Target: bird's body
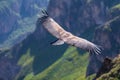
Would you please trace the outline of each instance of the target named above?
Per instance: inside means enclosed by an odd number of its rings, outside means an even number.
[[[65,43],[66,43],[73,46],[86,50],[90,52],[92,52],[98,54],[100,53],[100,48],[99,50],[98,46],[87,40],[76,36],[65,30],[55,21],[50,17],[48,16],[44,16],[40,18],[39,17],[38,22],[40,21],[43,23],[41,23],[48,32],[52,34],[52,35],[58,39],[57,41],[52,44],[53,45],[61,45]]]

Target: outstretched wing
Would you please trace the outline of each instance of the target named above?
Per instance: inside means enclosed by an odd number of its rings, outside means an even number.
[[[69,37],[66,42],[69,44],[82,49],[89,51],[91,53],[96,54],[100,54],[101,53],[101,49],[99,48],[100,47],[91,42],[85,39],[77,37],[78,36],[71,36],[71,38]]]
[[[83,42],[83,48],[90,52],[90,53],[95,54],[101,54],[101,50],[99,46],[93,43],[86,40],[84,41]]]

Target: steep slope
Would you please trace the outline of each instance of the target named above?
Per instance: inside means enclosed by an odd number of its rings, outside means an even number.
[[[91,72],[90,74],[92,74],[92,72],[98,72],[97,71],[99,68],[101,63],[105,57],[107,57],[114,58],[120,51],[120,35],[119,37],[120,31],[120,27],[119,27],[120,25],[119,20],[120,22],[120,18],[119,11],[120,13],[119,7],[118,9],[119,4],[114,6],[110,9],[111,20],[107,21],[104,25],[99,26],[96,30],[96,32],[94,40],[95,42],[102,46],[103,50],[102,55],[98,57],[94,58],[92,58],[96,56],[91,56],[91,59],[89,65],[92,65],[92,67],[88,69],[88,72]],[[95,69],[96,67],[96,71]],[[94,64],[96,65],[93,65]]]
[[[19,13],[18,9],[19,9],[18,5],[14,5],[16,8],[15,10],[12,5],[12,4],[16,4],[14,3],[18,4],[15,2],[17,1],[12,0],[8,1],[10,0],[1,0],[0,3],[0,37],[1,35],[0,39],[0,43],[4,41],[2,40],[5,40],[10,33],[14,30],[16,23],[16,22],[19,18],[19,16],[18,11]]]
[[[109,4],[105,4],[107,3],[103,0],[68,0],[70,1],[62,0],[51,0],[48,6],[48,10],[51,16],[58,22],[63,26],[64,26],[65,29],[72,32],[73,33],[79,36],[79,35],[82,36],[81,33],[83,33],[87,30],[91,28],[93,28],[93,30],[96,25],[98,25],[103,24],[108,18],[107,19],[108,9]]]
[[[77,80],[81,79],[82,80],[87,80],[85,79],[86,67],[88,63],[88,55],[87,53],[83,54],[79,54],[78,50],[77,49],[73,47],[69,47],[65,52],[64,55],[53,64],[46,69],[42,72],[36,75],[35,76],[33,72],[32,72],[27,75],[24,79],[25,80],[75,80],[73,79]]]
[[[0,24],[1,22],[0,26],[1,30],[0,28],[0,48],[7,47],[8,47],[8,48],[16,43],[21,41],[29,34],[33,32],[36,27],[35,24],[38,17],[37,18],[37,13],[38,15],[41,9],[42,8],[46,8],[47,4],[48,4],[48,0],[41,1],[35,0],[10,0],[12,1],[7,0],[3,0],[1,1],[0,2]],[[23,38],[20,36],[24,36]]]
[[[110,69],[108,72],[104,73],[98,78],[96,79],[99,80],[120,80],[120,56],[117,56],[116,58],[112,60],[110,64],[108,64],[108,65]]]

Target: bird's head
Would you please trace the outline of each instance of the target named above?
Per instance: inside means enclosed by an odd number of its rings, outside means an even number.
[[[46,10],[42,10],[41,13],[42,11],[42,15],[39,19],[38,17],[37,24],[41,24],[46,21],[49,16]]]

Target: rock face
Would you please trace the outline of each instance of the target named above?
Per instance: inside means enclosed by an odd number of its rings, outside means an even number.
[[[12,2],[5,1],[0,1],[1,6],[0,13],[0,37],[1,35],[0,41],[2,42],[14,29],[16,22],[17,19],[18,21],[19,17],[15,14],[19,12],[18,9],[19,11],[19,6],[18,5],[14,5],[15,6],[15,10],[13,7],[14,6],[9,6],[13,4],[11,3],[15,3],[13,2],[12,1],[12,0],[10,1]]]
[[[103,70],[99,71],[102,72],[102,75],[95,80],[106,80],[104,79],[113,80],[119,80],[120,78],[120,73],[119,75],[120,71],[120,56],[117,56],[117,57],[113,59],[110,63],[109,62],[107,67],[103,64],[103,66],[107,68],[108,67],[109,67],[109,70],[105,72]],[[102,67],[101,68],[102,70]]]
[[[94,42],[97,43],[97,44],[102,46],[102,54],[98,56],[96,56],[92,55],[90,59],[90,62],[88,68],[87,75],[89,75],[95,72],[97,72],[100,66],[101,62],[103,62],[103,59],[106,57],[113,58],[117,56],[120,52],[120,34],[119,36],[120,32],[120,29],[119,24],[120,26],[119,20],[120,22],[120,16],[115,16],[117,17],[113,17],[111,20],[107,21],[104,25],[97,28],[95,33]]]
[[[17,74],[19,71],[20,67],[16,65],[14,61],[10,61],[12,60],[6,57],[2,57],[0,60],[0,71],[1,69],[0,74],[0,80],[13,80],[13,79]]]
[[[106,57],[104,60],[104,63],[103,61],[102,65],[99,70],[96,74],[97,74],[95,78],[93,79],[95,80],[103,74],[109,72],[112,67],[110,66],[114,66],[112,64],[112,59]]]
[[[97,25],[103,24],[108,18],[107,19],[108,10],[109,6],[105,4],[104,0],[98,1],[100,0],[90,0],[92,1],[84,0],[69,0],[71,1],[63,0],[51,0],[48,7],[49,14],[57,21],[68,30],[75,34],[79,35],[79,34],[83,33],[83,32],[91,27],[95,27]]]
[[[0,37],[1,35],[0,39],[0,43],[1,43],[8,38],[8,37],[12,32],[20,27],[21,26],[18,26],[19,23],[18,22],[23,19],[27,17],[31,17],[35,15],[40,11],[41,7],[45,7],[46,6],[48,1],[46,0],[42,1],[38,0],[15,0],[17,1],[13,0],[9,1],[10,0],[5,0],[0,1]]]

